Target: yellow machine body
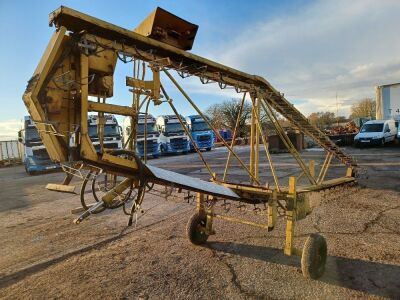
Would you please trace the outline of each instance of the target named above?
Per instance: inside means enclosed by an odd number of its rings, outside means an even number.
[[[89,170],[86,180],[104,173],[125,178],[114,186],[80,217],[79,221],[97,210],[115,207],[115,199],[127,190],[140,189],[132,207],[130,217],[140,206],[148,183],[171,186],[197,193],[198,209],[199,216],[206,216],[206,224],[200,232],[208,235],[213,233],[211,220],[215,217],[272,230],[276,223],[278,206],[284,210],[287,222],[285,253],[289,255],[298,253],[293,244],[295,222],[310,213],[314,205],[305,194],[354,183],[355,162],[316,127],[312,126],[304,116],[262,77],[243,72],[185,51],[191,49],[198,27],[160,8],[151,13],[133,32],[66,7],[61,7],[50,14],[50,22],[56,29],[23,95],[23,100],[38,130],[44,144],[52,160],[61,164],[68,175],[64,183],[69,184],[72,174],[84,179],[82,172]],[[137,140],[134,129],[126,145],[126,150],[121,151],[95,150],[88,132],[88,113],[97,113],[99,118],[99,135],[101,140],[101,121],[105,113],[132,117],[132,125],[144,108],[147,115],[150,101],[155,105],[169,104],[183,126],[179,113],[161,81],[160,72],[174,85],[190,106],[204,117],[202,112],[171,74],[174,69],[182,78],[193,76],[198,77],[202,83],[216,83],[222,89],[228,86],[243,94],[242,107],[248,95],[252,103],[250,145],[250,164],[246,165],[234,150],[237,128],[234,129],[233,140],[229,143],[223,139],[216,128],[208,124],[229,152],[223,176],[217,176],[195,145],[196,152],[210,174],[211,183],[147,165],[145,156],[144,163],[134,155],[134,150]],[[260,117],[261,112],[265,114],[275,127],[277,133],[298,164],[301,172],[297,177],[290,177],[287,185],[283,184],[277,176],[273,162],[269,152],[267,136],[263,133]],[[205,206],[206,202],[213,204],[221,198],[256,205],[261,203],[267,206],[267,224],[259,224],[216,214]],[[276,113],[281,114],[297,129],[311,138],[326,151],[326,159],[317,173],[314,161],[305,162],[292,143],[276,118]],[[126,63],[133,62],[133,76],[126,76],[126,86],[133,94],[132,106],[123,106],[106,102],[114,93],[114,73],[118,59]],[[226,180],[231,158],[236,159],[241,167],[249,176],[249,184],[232,183]],[[264,148],[275,186],[267,186],[260,182],[259,155],[261,146]],[[325,180],[332,159],[337,159],[345,167],[343,177]],[[298,182],[303,178],[307,179],[308,184],[300,186]],[[51,189],[70,191],[56,186]],[[124,204],[127,197],[119,203]]]

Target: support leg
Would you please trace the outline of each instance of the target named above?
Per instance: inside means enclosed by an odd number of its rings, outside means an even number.
[[[297,253],[297,252],[294,247],[293,242],[294,238],[294,234],[296,215],[296,178],[294,177],[290,177],[289,180],[289,196],[290,198],[288,202],[286,214],[287,221],[286,230],[286,241],[284,251],[285,255],[286,255],[290,256]]]
[[[75,186],[71,186],[69,185],[72,180],[73,176],[72,174],[66,173],[66,175],[62,183],[60,184],[52,184],[50,183],[46,185],[46,189],[59,192],[71,193],[75,193]]]
[[[276,190],[274,190],[271,198],[269,199],[268,204],[268,231],[272,231],[274,228],[276,223],[277,213],[277,194]]]
[[[205,209],[205,205],[204,203],[205,199],[205,195],[201,193],[196,194],[197,209],[196,213],[193,214],[189,220],[186,228],[186,232],[189,240],[192,244],[197,245],[204,244],[207,240],[209,235],[207,232],[209,226],[212,226],[212,218],[210,223],[209,218],[207,213]]]
[[[200,215],[204,215],[205,213],[205,205],[204,203],[205,195],[201,193],[196,193],[196,207],[197,211]]]

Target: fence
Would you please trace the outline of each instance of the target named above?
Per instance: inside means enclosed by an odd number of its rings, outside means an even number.
[[[0,167],[9,166],[9,165],[18,164],[22,163],[22,151],[21,144],[16,140],[12,140],[8,141],[0,141]]]

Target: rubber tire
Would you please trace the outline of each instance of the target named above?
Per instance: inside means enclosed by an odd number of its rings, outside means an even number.
[[[158,154],[154,155],[152,155],[153,159],[155,159],[159,158],[160,155]]]
[[[383,137],[380,144],[381,147],[385,147],[385,141]]]
[[[211,151],[212,148],[210,147],[205,149],[207,150],[205,151]]]
[[[208,237],[208,235],[203,232],[201,232],[199,226],[205,227],[206,225],[206,217],[205,215],[201,215],[197,212],[192,215],[187,224],[186,230],[187,236],[190,242],[195,245],[199,245],[203,244],[207,241]]]
[[[303,275],[307,278],[317,279],[323,275],[325,268],[327,257],[327,244],[325,238],[321,235],[316,233],[312,233],[307,239],[304,245],[301,260],[301,267]]]

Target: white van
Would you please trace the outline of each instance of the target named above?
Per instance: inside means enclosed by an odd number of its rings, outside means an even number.
[[[372,145],[380,145],[382,146],[387,143],[392,142],[396,139],[397,129],[394,120],[372,120],[365,123],[360,130],[360,132],[355,136],[354,140],[355,146]]]

